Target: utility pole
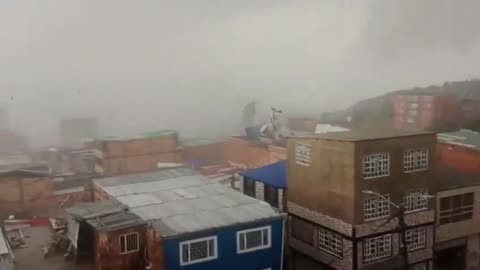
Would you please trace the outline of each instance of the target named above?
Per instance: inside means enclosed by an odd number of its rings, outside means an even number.
[[[405,221],[405,208],[404,204],[400,204],[399,206],[398,221],[398,229],[400,232],[402,246],[401,251],[403,259],[403,268],[404,270],[408,270],[409,269],[408,256],[408,249],[406,235],[406,231],[407,225]]]

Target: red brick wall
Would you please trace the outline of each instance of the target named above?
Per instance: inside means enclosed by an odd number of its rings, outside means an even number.
[[[11,174],[0,177],[0,212],[7,214],[16,214],[28,212],[32,213],[43,212],[52,208],[55,207],[55,200],[53,194],[53,186],[51,180],[47,177],[33,177],[22,174]]]
[[[457,145],[447,144],[438,142],[437,146],[437,150],[439,165],[443,165],[466,172],[472,173],[476,173],[480,174],[480,151]]]
[[[206,165],[219,164],[226,163],[227,159],[226,156],[227,142],[219,142],[217,143],[205,144],[201,145],[185,146],[183,149],[183,162],[187,164],[195,164]]]
[[[271,145],[262,145],[256,144],[240,138],[230,137],[227,146],[227,160],[230,162],[241,164],[248,168],[255,168],[263,166],[277,162],[286,159],[286,150],[284,147],[280,147]]]

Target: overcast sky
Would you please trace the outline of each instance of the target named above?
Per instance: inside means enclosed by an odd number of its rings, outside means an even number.
[[[7,105],[10,111],[12,127],[34,139],[35,144],[55,143],[57,136],[57,121],[63,117],[98,116],[103,134],[128,133],[157,128],[177,128],[186,136],[210,136],[229,133],[241,126],[241,108],[251,100],[257,100],[262,109],[274,104],[293,114],[312,114],[345,107],[359,99],[401,88],[441,84],[445,81],[480,78],[480,17],[476,14],[480,8],[479,0],[408,0],[396,1],[374,0],[241,0],[41,0],[1,0],[0,8],[0,104]]]

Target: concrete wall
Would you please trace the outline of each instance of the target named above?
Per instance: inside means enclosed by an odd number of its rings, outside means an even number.
[[[355,190],[354,185],[354,144],[349,142],[328,141],[324,140],[292,138],[288,140],[288,182],[289,202],[305,207],[328,216],[336,218],[352,224],[354,223],[354,194]],[[311,166],[305,166],[297,164],[295,158],[295,148],[297,143],[301,143],[311,145]]]

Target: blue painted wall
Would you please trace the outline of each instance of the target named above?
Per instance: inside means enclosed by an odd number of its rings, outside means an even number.
[[[226,229],[208,234],[197,235],[192,238],[166,240],[164,243],[166,263],[166,270],[175,270],[179,269],[186,270],[260,270],[270,268],[273,270],[280,270],[282,255],[282,234],[283,220],[277,220],[266,223],[259,223]],[[180,242],[217,235],[218,253],[218,259],[182,266],[180,264]],[[237,232],[242,230],[265,226],[271,225],[272,240],[272,244],[270,248],[237,255]]]

